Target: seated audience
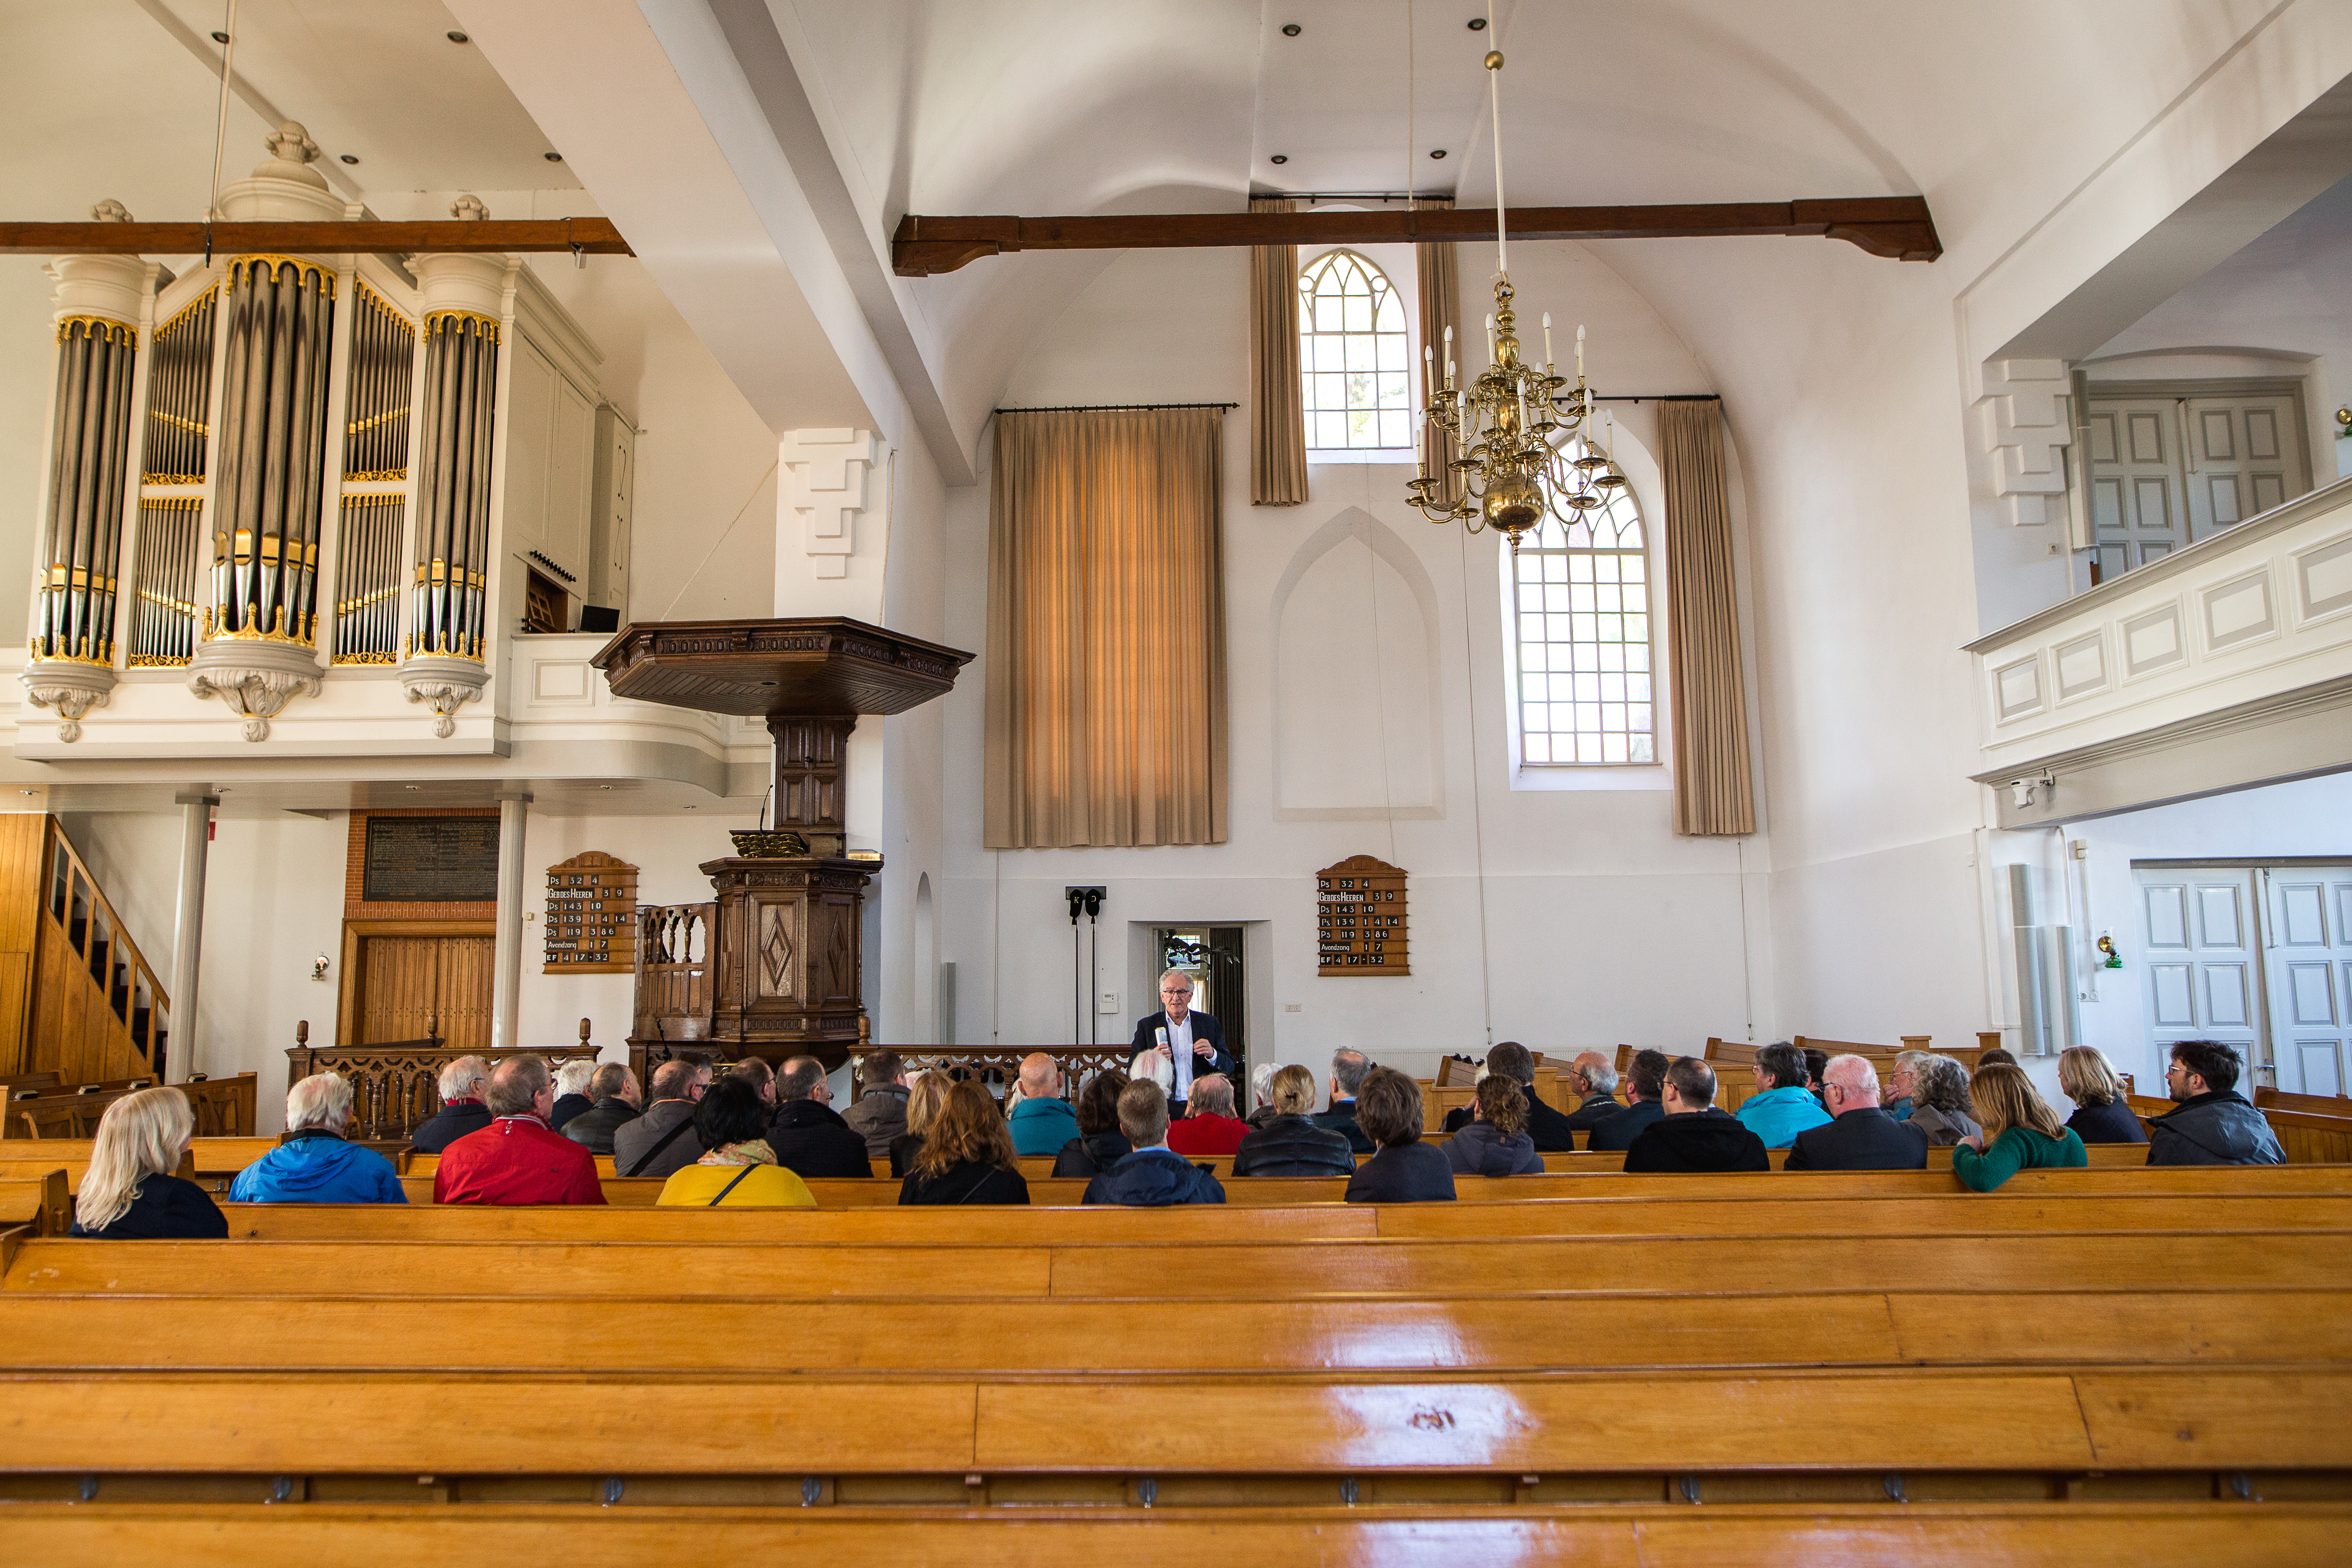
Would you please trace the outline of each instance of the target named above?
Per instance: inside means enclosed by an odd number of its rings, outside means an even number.
[[[159,1087],[131,1093],[109,1105],[101,1114],[89,1163],[74,1201],[73,1236],[120,1240],[226,1238],[229,1232],[226,1217],[200,1185],[175,1174],[194,1139],[194,1115],[185,1094],[178,1089]]]
[[[1564,1077],[1567,1089],[1580,1098],[1578,1109],[1562,1116],[1561,1124],[1570,1131],[1588,1132],[1627,1109],[1615,1097],[1619,1078],[1611,1060],[1596,1052],[1580,1053]]]
[[[889,1151],[891,1175],[903,1178],[911,1168],[914,1158],[921,1147],[928,1130],[956,1080],[947,1072],[937,1068],[918,1074],[909,1089],[907,1110],[907,1131],[892,1141]]]
[[[616,1130],[639,1117],[643,1102],[642,1089],[633,1070],[624,1064],[613,1063],[596,1067],[588,1085],[593,1106],[569,1120],[561,1134],[588,1148],[593,1154],[614,1154]]]
[[[1235,1153],[1232,1169],[1234,1176],[1321,1177],[1354,1173],[1358,1163],[1344,1132],[1317,1125],[1312,1118],[1317,1099],[1317,1086],[1310,1069],[1294,1063],[1272,1072],[1261,1108],[1272,1113],[1244,1137]]]
[[[551,1128],[561,1131],[572,1119],[593,1108],[595,1100],[586,1091],[598,1065],[595,1060],[586,1058],[572,1058],[557,1066],[555,1074],[558,1095],[550,1120]]]
[[[331,1070],[300,1079],[287,1094],[287,1136],[279,1145],[238,1173],[231,1186],[230,1201],[244,1203],[404,1204],[407,1200],[396,1172],[381,1154],[345,1141],[354,1097],[350,1081]]]
[[[2018,1058],[2004,1048],[1995,1047],[1981,1051],[1976,1064],[1979,1068],[1990,1065],[2019,1066]]]
[[[1893,1121],[1908,1121],[1915,1110],[1916,1084],[1920,1065],[1928,1058],[1930,1053],[1906,1049],[1896,1055],[1882,1090],[1882,1108]]]
[[[865,1139],[831,1108],[831,1091],[824,1067],[813,1057],[796,1057],[785,1061],[776,1079],[777,1109],[767,1139],[779,1165],[805,1178],[871,1177],[872,1170]]]
[[[488,1127],[492,1117],[483,1099],[490,1071],[488,1061],[479,1055],[467,1055],[451,1061],[441,1069],[436,1081],[442,1108],[412,1131],[411,1147],[416,1152],[438,1154],[458,1138]]]
[[[680,1051],[652,1071],[652,1100],[643,1115],[625,1124],[614,1133],[613,1142],[615,1173],[622,1177],[661,1178],[697,1162],[704,1150],[695,1128],[694,1111],[712,1083],[713,1067],[709,1056],[698,1051]]]
[[[1829,1058],[1828,1052],[1813,1047],[1804,1047],[1802,1052],[1807,1065],[1807,1087],[1817,1101],[1828,1110],[1824,1074]]]
[[[1022,1156],[1053,1155],[1081,1132],[1073,1109],[1062,1096],[1062,1073],[1053,1058],[1042,1053],[1033,1053],[1024,1058],[1019,1070],[1019,1100],[1012,1106],[1007,1119],[1015,1148]]]
[[[435,1203],[509,1205],[605,1204],[593,1153],[583,1145],[553,1131],[546,1123],[555,1095],[552,1075],[542,1057],[522,1053],[500,1061],[491,1075],[485,1097],[494,1118],[488,1127],[456,1141],[441,1156],[435,1175]]]
[[[1505,1041],[1493,1046],[1486,1054],[1486,1066],[1488,1075],[1501,1073],[1518,1084],[1528,1103],[1528,1132],[1538,1152],[1565,1152],[1574,1150],[1577,1127],[1568,1115],[1546,1104],[1534,1089],[1536,1074],[1533,1054],[1517,1041]],[[1450,1134],[1469,1122],[1473,1114],[1467,1106],[1449,1110],[1443,1124]]]
[[[1829,1114],[1807,1089],[1807,1068],[1803,1052],[1784,1041],[1759,1048],[1751,1070],[1759,1091],[1743,1101],[1735,1114],[1739,1121],[1760,1138],[1768,1149],[1789,1147],[1801,1131],[1828,1124]]]
[[[1587,1135],[1588,1150],[1622,1152],[1631,1148],[1633,1141],[1664,1114],[1661,1096],[1670,1059],[1662,1050],[1643,1049],[1633,1054],[1624,1081],[1630,1103],[1617,1115],[1594,1127]]]
[[[1543,1173],[1545,1163],[1525,1130],[1529,1101],[1522,1089],[1505,1075],[1490,1073],[1475,1085],[1472,1121],[1457,1131],[1439,1147],[1454,1174],[1496,1177]]]
[[[844,1121],[865,1139],[870,1159],[887,1159],[894,1142],[908,1131],[908,1089],[901,1058],[897,1052],[885,1048],[869,1053],[857,1065],[861,1094],[843,1116]]]
[[[1230,1080],[1219,1074],[1207,1074],[1194,1079],[1184,1116],[1171,1123],[1168,1141],[1172,1151],[1189,1157],[1234,1155],[1250,1127],[1246,1122],[1234,1116],[1233,1091]]]
[[[1244,1120],[1252,1129],[1261,1128],[1281,1112],[1271,1102],[1271,1084],[1278,1065],[1265,1061],[1253,1069],[1251,1079],[1252,1107]]]
[[[2285,1163],[2282,1148],[2260,1110],[2233,1090],[2240,1073],[2240,1058],[2229,1046],[2208,1040],[2189,1040],[2172,1043],[2166,1077],[2168,1092],[2177,1108],[2150,1121],[2148,1165],[2278,1164]]]
[[[756,1056],[744,1056],[728,1067],[726,1078],[745,1083],[753,1089],[767,1114],[772,1118],[775,1102],[775,1074],[773,1067],[763,1058]]]
[[[1108,1169],[1134,1148],[1119,1129],[1118,1101],[1131,1081],[1123,1071],[1114,1068],[1096,1073],[1081,1091],[1076,1114],[1080,1134],[1066,1142],[1058,1152],[1051,1174],[1055,1177],[1092,1177]]]
[[[1891,1119],[1880,1107],[1880,1088],[1874,1066],[1860,1055],[1846,1054],[1829,1058],[1823,1071],[1822,1092],[1832,1121],[1797,1134],[1783,1167],[1788,1170],[1914,1170],[1926,1168],[1928,1142],[1924,1129]]]
[[[1372,1064],[1362,1053],[1343,1047],[1332,1056],[1328,1109],[1313,1119],[1317,1125],[1340,1132],[1347,1138],[1352,1151],[1358,1154],[1370,1153],[1375,1146],[1358,1124],[1356,1100],[1359,1089]]]
[[[698,1146],[704,1150],[695,1163],[670,1173],[656,1202],[666,1206],[814,1206],[814,1198],[798,1173],[781,1168],[765,1136],[769,1121],[768,1106],[759,1090],[760,1077],[733,1072],[713,1084],[693,1110]]]
[[[1630,1173],[1756,1172],[1771,1170],[1767,1149],[1759,1135],[1732,1115],[1713,1107],[1717,1082],[1712,1068],[1700,1058],[1676,1058],[1670,1063],[1661,1089],[1662,1117],[1633,1141],[1627,1151],[1624,1169]]]
[[[1969,1072],[1957,1058],[1932,1053],[1921,1053],[1912,1079],[1914,1109],[1908,1121],[1927,1132],[1931,1146],[1951,1146],[1981,1131],[1970,1113]]]
[[[987,1091],[975,1083],[953,1084],[926,1131],[924,1142],[901,1185],[900,1205],[1027,1205],[1031,1200],[1007,1121]]]
[[[2019,1066],[1997,1063],[1978,1068],[1971,1083],[1972,1099],[1980,1131],[1966,1138],[1954,1149],[1953,1172],[1963,1185],[1975,1192],[1992,1192],[2022,1168],[2082,1167],[2089,1163],[2081,1140],[2063,1124]]]
[[[1349,1203],[1394,1203],[1455,1200],[1454,1173],[1445,1154],[1436,1146],[1421,1141],[1425,1121],[1419,1085],[1407,1075],[1387,1068],[1373,1068],[1360,1080],[1356,1107],[1356,1121],[1379,1152],[1360,1165],[1343,1194]]]
[[[1193,1166],[1168,1146],[1166,1140],[1170,1121],[1167,1097],[1155,1081],[1130,1082],[1117,1099],[1117,1116],[1121,1130],[1133,1151],[1091,1180],[1082,1199],[1086,1205],[1117,1205],[1124,1206],[1167,1206],[1195,1204],[1222,1204],[1226,1200],[1223,1187],[1207,1169]]]
[[[2095,1047],[2077,1046],[2063,1050],[2059,1058],[2059,1081],[2062,1091],[2076,1107],[2065,1124],[2085,1143],[2147,1143],[2149,1135],[2132,1108],[2122,1081],[2105,1055]]]

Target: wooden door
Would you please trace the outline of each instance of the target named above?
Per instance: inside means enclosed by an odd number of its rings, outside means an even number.
[[[494,939],[491,935],[445,931],[415,932],[378,930],[355,931],[356,955],[345,971],[355,978],[348,1042],[357,1046],[424,1038],[430,1017],[451,1048],[482,1051],[489,1047],[494,971]]]
[[[2352,866],[2281,867],[2267,868],[2270,915],[2264,963],[2271,978],[2270,1007],[2275,1052],[2275,1088],[2292,1093],[2326,1096],[2346,1094],[2347,1057],[2352,1057]]]

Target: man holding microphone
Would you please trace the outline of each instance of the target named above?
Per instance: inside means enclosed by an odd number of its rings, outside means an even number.
[[[1181,1117],[1193,1079],[1216,1072],[1233,1079],[1238,1073],[1237,1062],[1224,1051],[1222,1028],[1215,1017],[1191,1009],[1193,984],[1185,972],[1170,969],[1160,979],[1160,994],[1164,1007],[1139,1022],[1131,1050],[1129,1077],[1139,1081],[1161,1081],[1167,1091],[1171,1117]]]

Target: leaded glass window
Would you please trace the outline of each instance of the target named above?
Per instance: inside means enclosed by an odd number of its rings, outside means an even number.
[[[1396,289],[1376,266],[1350,250],[1335,250],[1315,259],[1300,275],[1300,346],[1307,447],[1311,449],[1405,449],[1412,447],[1411,381],[1405,310]]]
[[[1572,526],[1549,515],[1540,528],[1528,535],[1512,563],[1517,688],[1523,764],[1646,764],[1657,762],[1654,714],[1653,605],[1644,529],[1630,486],[1615,488],[1605,506],[1583,511]],[[1569,457],[1582,456],[1581,442],[1571,442]]]

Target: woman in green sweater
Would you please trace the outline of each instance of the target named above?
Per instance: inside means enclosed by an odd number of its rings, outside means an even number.
[[[2064,1126],[2020,1067],[1998,1063],[1979,1068],[1971,1085],[1971,1098],[1983,1131],[1964,1138],[1953,1152],[1953,1171],[1963,1185],[1975,1192],[1990,1192],[2000,1187],[2021,1168],[2082,1167],[2089,1163],[2079,1135]]]

